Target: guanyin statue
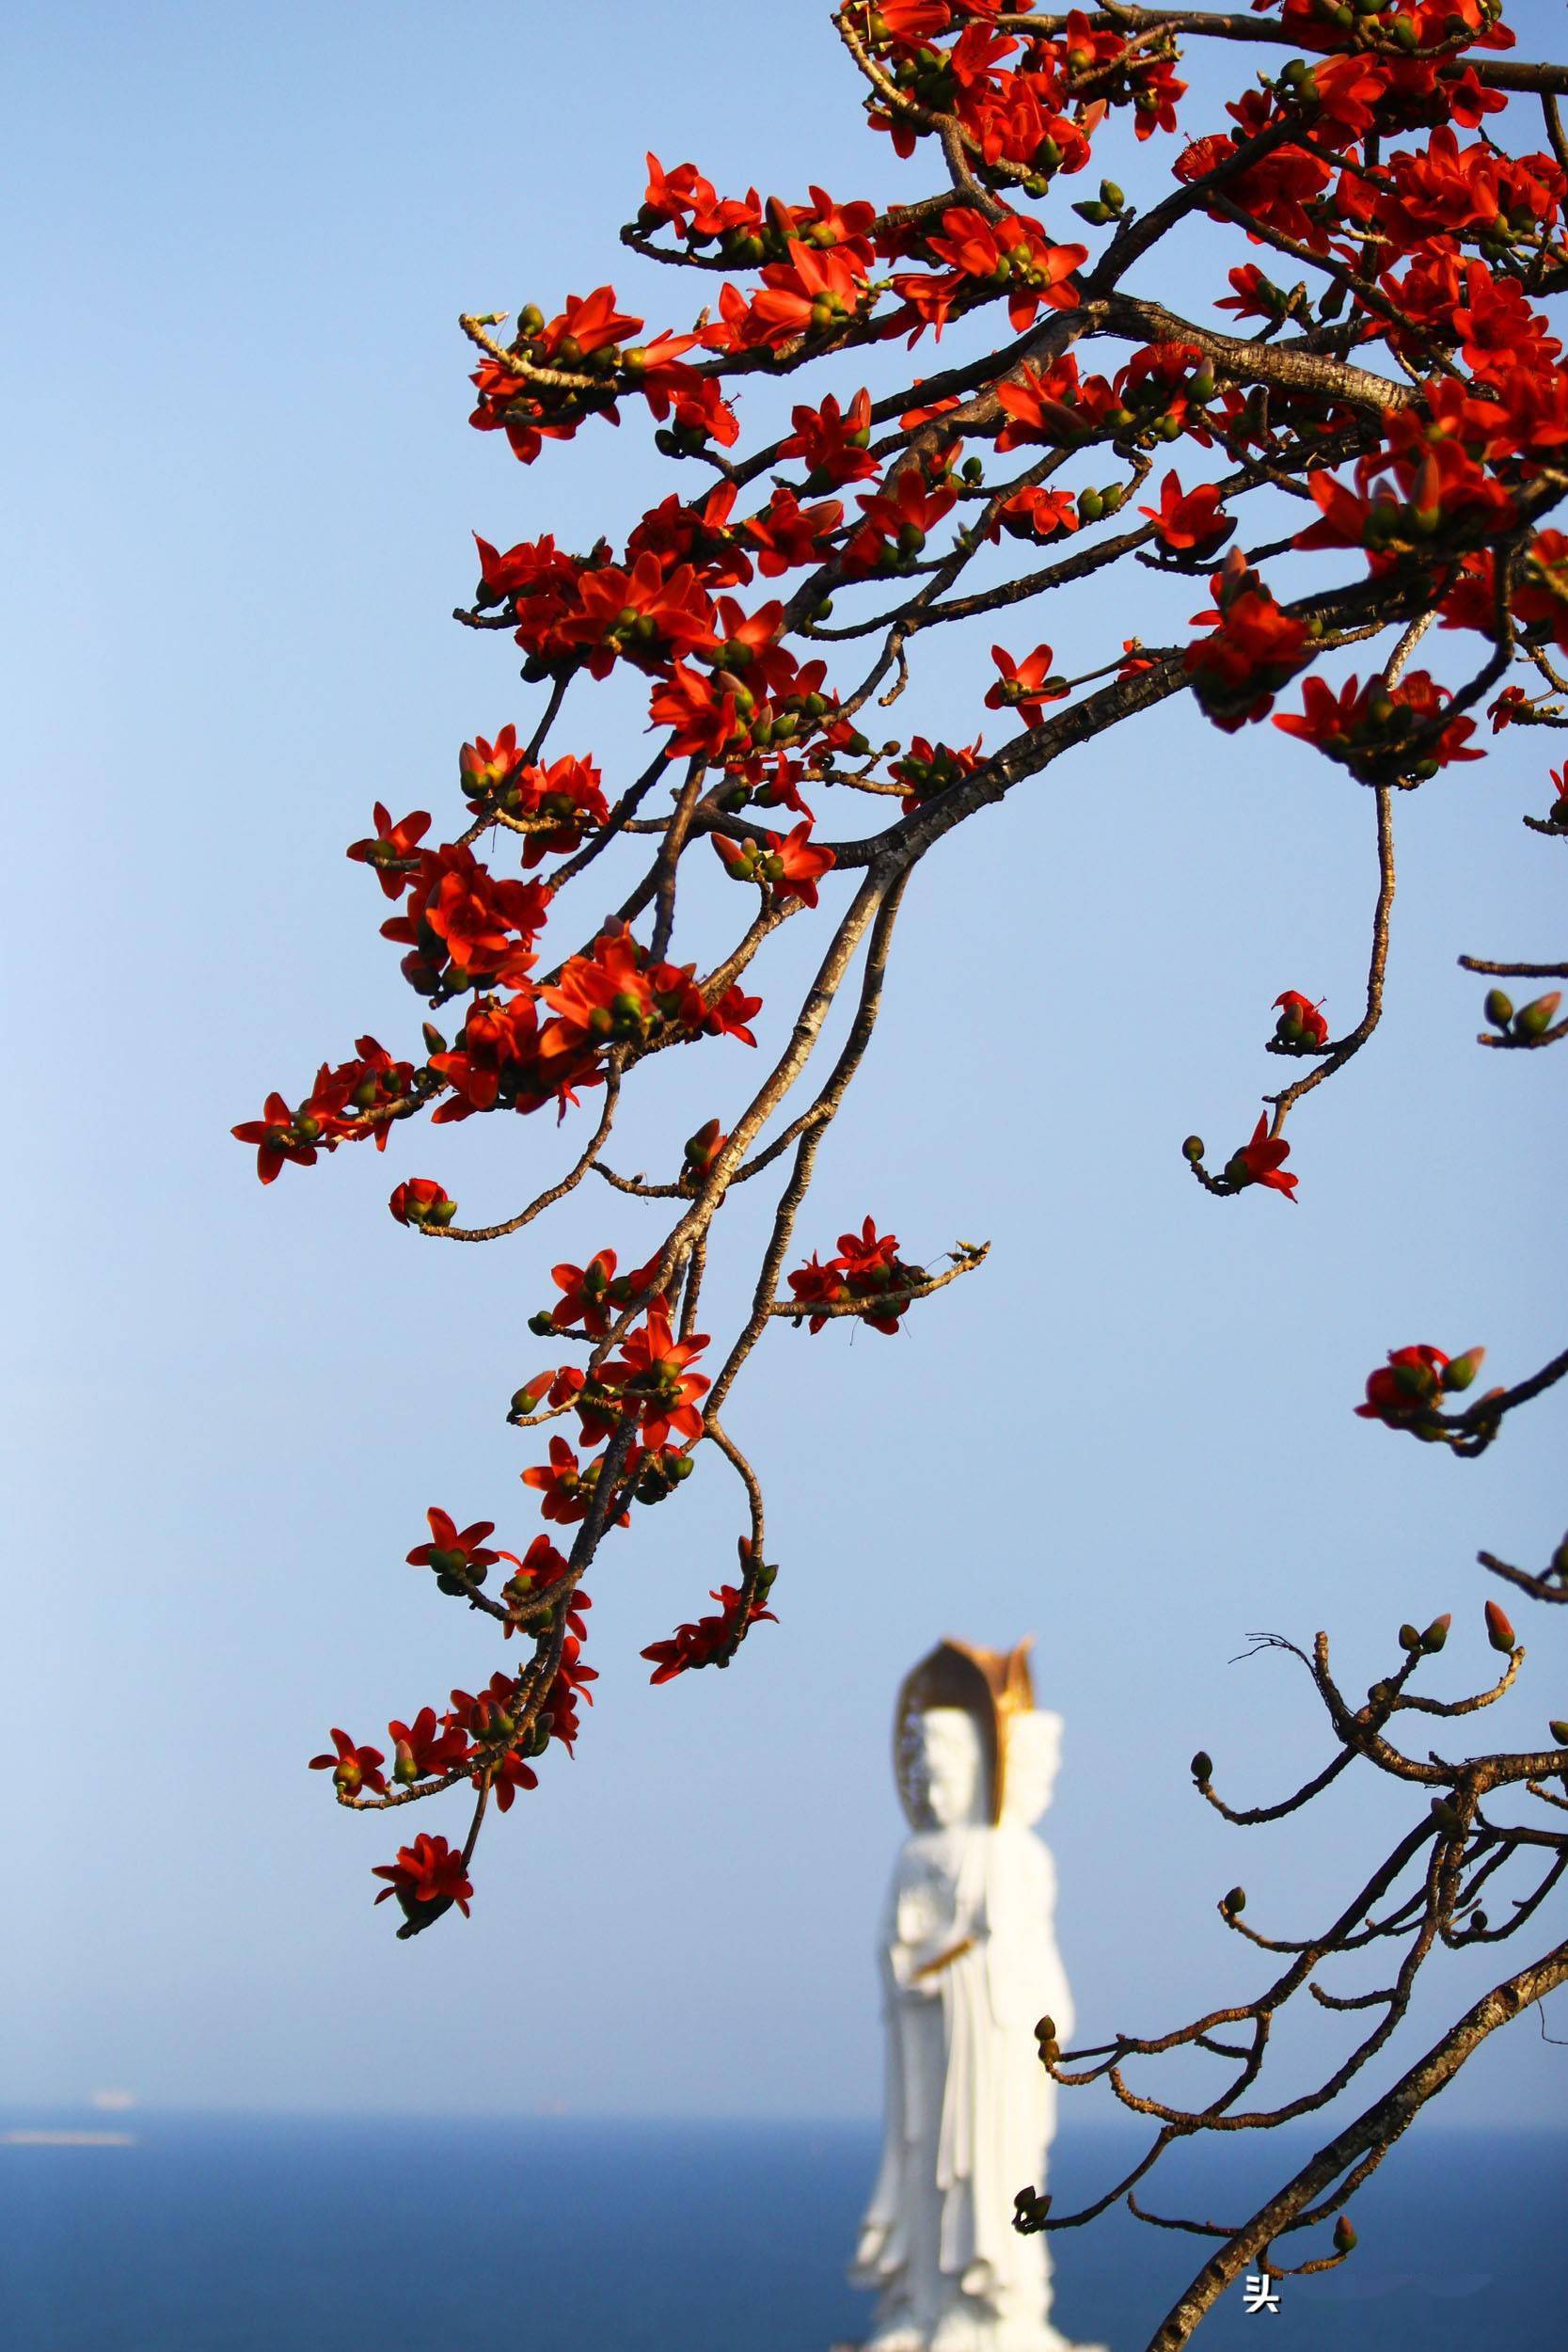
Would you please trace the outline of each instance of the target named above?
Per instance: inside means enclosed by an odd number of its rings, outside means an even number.
[[[1033,2026],[1049,2012],[1064,2042],[1072,2031],[1072,2005],[1054,1938],[1054,1865],[1032,1826],[1049,1804],[1060,1752],[1061,1718],[1035,1710],[1026,1644],[1005,1655],[945,1640],[908,1676],[898,1695],[894,1766],[911,1833],[897,1858],[883,1927],[881,1951],[887,2048],[885,2148],[849,2277],[879,2296],[867,2352],[1064,2352],[1065,2341],[1049,2323],[1050,2269],[1045,2238],[1013,2230],[1014,2198],[1022,2186],[1039,2187],[1055,2122],[1055,2088],[1037,2059]]]

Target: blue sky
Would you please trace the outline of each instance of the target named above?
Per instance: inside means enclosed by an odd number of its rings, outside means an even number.
[[[1561,1397],[1519,1417],[1483,1461],[1462,1465],[1356,1421],[1350,1408],[1387,1346],[1487,1343],[1497,1379],[1521,1376],[1560,1345],[1560,1099],[1555,1064],[1475,1050],[1481,992],[1456,954],[1561,954],[1561,851],[1517,822],[1545,805],[1544,752],[1517,733],[1402,804],[1389,1009],[1376,1044],[1294,1120],[1301,1200],[1205,1199],[1177,1151],[1196,1127],[1221,1162],[1278,1073],[1261,1048],[1282,987],[1323,997],[1337,1027],[1358,1002],[1374,879],[1370,797],[1272,728],[1224,739],[1181,704],[1062,764],[945,845],[911,884],[881,1031],[798,1230],[807,1251],[871,1211],[923,1260],[965,1235],[993,1242],[990,1264],[883,1337],[774,1330],[725,1418],[768,1475],[779,1613],[732,1670],[650,1691],[637,1650],[695,1610],[734,1561],[737,1496],[711,1466],[592,1577],[598,1700],[576,1757],[486,1838],[475,1916],[403,1947],[369,1903],[386,1827],[342,1818],[304,1764],[337,1722],[362,1737],[499,1663],[484,1632],[402,1565],[431,1502],[531,1535],[505,1399],[547,1353],[523,1330],[555,1260],[657,1238],[628,1201],[579,1191],[550,1224],[487,1251],[426,1249],[384,1212],[399,1175],[436,1174],[478,1222],[517,1207],[562,1148],[546,1122],[472,1122],[259,1186],[228,1129],[368,1029],[404,1050],[419,1031],[369,878],[342,859],[375,798],[451,818],[456,745],[533,707],[508,644],[451,624],[474,578],[470,539],[614,534],[673,485],[635,418],[526,470],[468,428],[458,315],[615,283],[675,324],[692,299],[673,275],[626,267],[614,230],[640,201],[645,146],[736,188],[920,193],[867,134],[820,5],[501,10],[449,7],[14,7],[3,36],[11,87],[8,576],[4,637],[19,725],[10,918],[13,1327],[4,1406],[12,1473],[11,1923],[5,2096],[67,2106],[111,2084],[161,2105],[869,2113],[880,2095],[871,1941],[898,1824],[887,1761],[899,1676],[943,1631],[1002,1645],[1035,1631],[1040,1697],[1068,1719],[1055,1813],[1063,1946],[1085,2030],[1161,2026],[1257,1979],[1212,1905],[1240,1877],[1259,1922],[1300,1932],[1397,1820],[1383,1788],[1344,1785],[1305,1821],[1246,1843],[1192,1796],[1185,1760],[1201,1742],[1237,1799],[1276,1795],[1326,1753],[1304,1676],[1237,1657],[1254,1629],[1332,1633],[1352,1690],[1387,1668],[1401,1618],[1457,1613],[1434,1690],[1482,1676],[1481,1547],[1539,1564],[1560,1534]],[[636,1168],[746,1098],[757,1065],[728,1043],[664,1066],[616,1161]],[[1138,575],[1040,618],[1069,668],[1179,624],[1197,598]],[[1528,2024],[1481,2055],[1448,2105],[1469,2118],[1560,2113],[1562,2062]],[[986,632],[935,647],[895,723],[969,734]],[[1499,1736],[1530,1740],[1563,1704],[1561,1632],[1522,1620],[1534,1654]],[[710,1278],[716,1333],[749,1290],[759,1209],[744,1204]],[[618,781],[639,757],[641,713],[607,692],[582,742]],[[799,923],[757,977],[776,1025],[818,936]],[[1173,149],[1115,159],[1129,192],[1164,187]],[[1474,1996],[1477,1972],[1447,1962],[1430,2023]],[[716,875],[700,904],[713,937],[737,905]]]

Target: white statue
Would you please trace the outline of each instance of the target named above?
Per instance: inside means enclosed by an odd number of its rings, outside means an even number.
[[[1052,1857],[1030,1827],[1048,1805],[1059,1756],[1061,1719],[1034,1709],[1025,1645],[1006,1657],[945,1642],[911,1673],[899,1695],[895,1768],[912,1832],[898,1855],[883,1930],[882,1967],[887,2041],[886,2129],[882,2161],[849,2277],[880,2295],[867,2352],[1065,2352],[1065,2341],[1049,2323],[1050,2270],[1044,2235],[1019,2235],[1012,2224],[1017,2191],[1042,2185],[1045,2152],[1055,2129],[1055,2088],[1038,2060],[1033,2027],[1042,2013],[1053,2015],[1062,2041],[1070,2036],[1073,2011],[1053,1933],[1055,1883]]]

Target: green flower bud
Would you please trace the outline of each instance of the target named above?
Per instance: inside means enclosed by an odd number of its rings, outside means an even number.
[[[1229,1917],[1238,1916],[1244,1909],[1246,1900],[1245,1890],[1238,1885],[1229,1890],[1222,1899],[1219,1907],[1222,1913]]]
[[[1358,2242],[1357,2233],[1346,2217],[1342,2213],[1337,2220],[1333,2235],[1335,2249],[1341,2254],[1347,2254],[1354,2249]]]
[[[1183,1156],[1190,1162],[1196,1164],[1201,1161],[1204,1155],[1205,1148],[1202,1138],[1196,1135],[1190,1135],[1184,1140],[1181,1146]]]
[[[1451,1613],[1444,1613],[1433,1621],[1421,1633],[1421,1646],[1426,1654],[1434,1654],[1440,1651],[1445,1645],[1451,1621]]]
[[[1515,1017],[1513,1026],[1515,1035],[1532,1040],[1541,1037],[1552,1024],[1561,1002],[1561,991],[1552,991],[1522,1008]]]
[[[1559,1719],[1550,1719],[1548,1728],[1556,1744],[1560,1747],[1568,1747],[1568,1723]]]
[[[1414,1626],[1407,1622],[1401,1626],[1398,1636],[1401,1646],[1408,1652],[1414,1654],[1422,1648],[1422,1635]]]
[[[1494,988],[1487,992],[1484,1001],[1483,1009],[1486,1020],[1500,1030],[1507,1030],[1513,1019],[1514,1009],[1512,1000],[1501,989]]]
[[[1472,1384],[1487,1351],[1482,1347],[1474,1347],[1449,1360],[1441,1375],[1442,1386],[1447,1391],[1463,1391]]]
[[[1191,1771],[1196,1784],[1201,1788],[1209,1786],[1212,1775],[1212,1761],[1208,1753],[1200,1750],[1195,1754],[1191,1760]]]

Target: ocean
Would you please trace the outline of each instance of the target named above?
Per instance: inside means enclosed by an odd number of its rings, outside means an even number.
[[[865,2334],[869,2302],[844,2284],[843,2269],[874,2169],[879,2131],[870,2124],[615,2122],[559,2118],[448,2122],[135,2113],[120,2117],[0,2115],[0,2342],[8,2352],[816,2352]],[[1568,2344],[1568,2137],[1417,2128],[1356,2201],[1360,2248],[1339,2271],[1283,2285],[1280,2311],[1246,2312],[1236,2290],[1198,2332],[1205,2352],[1277,2344],[1303,2352],[1564,2352]],[[1120,2212],[1054,2239],[1056,2325],[1075,2341],[1136,2352],[1205,2252],[1201,2240],[1151,2230]],[[1083,2125],[1057,2148],[1051,2183],[1060,2201],[1102,2185],[1131,2145],[1124,2136]],[[1189,2156],[1187,2212],[1230,2211],[1238,2152],[1231,2146]],[[26,2135],[89,2123],[125,2133],[128,2144],[65,2144]],[[1274,2183],[1308,2143],[1264,2143]]]

